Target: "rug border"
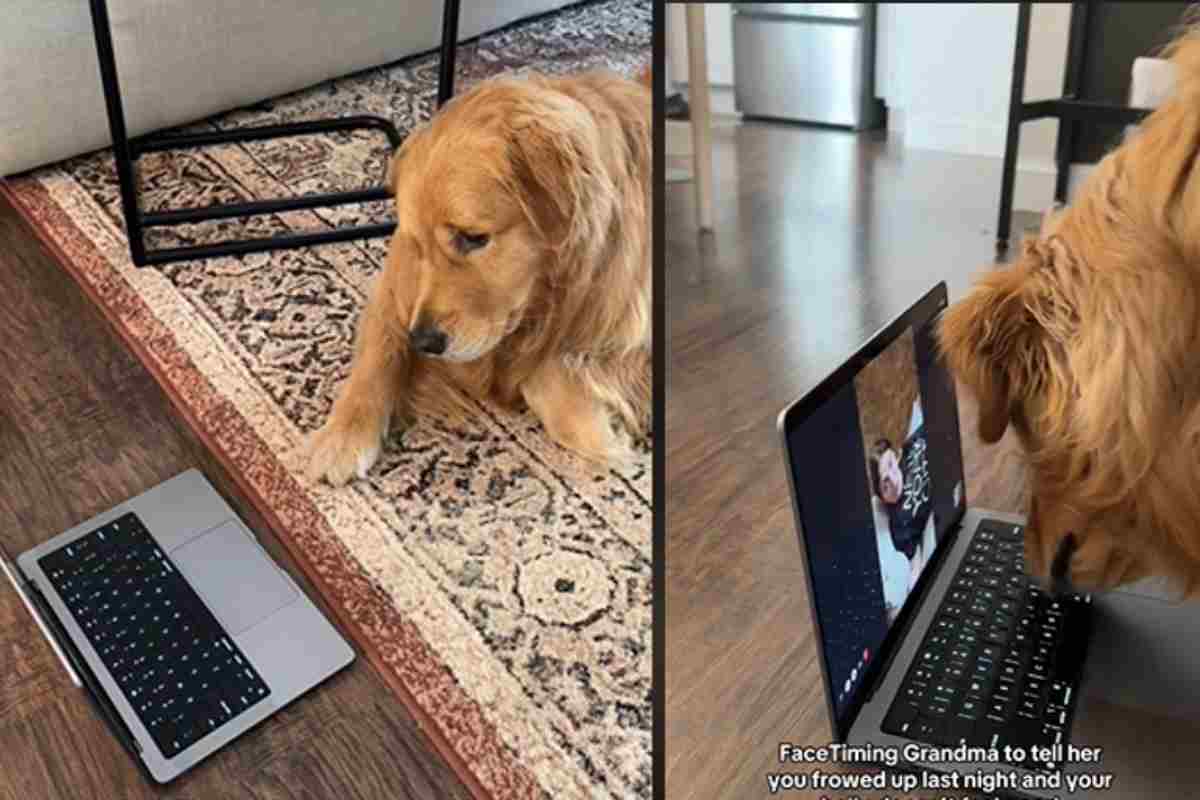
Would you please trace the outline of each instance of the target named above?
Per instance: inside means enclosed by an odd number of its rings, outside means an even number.
[[[372,668],[405,706],[436,751],[476,800],[501,800],[484,786],[463,755],[456,750],[442,731],[440,724],[423,706],[388,665],[379,650],[364,643],[369,641],[360,626],[337,604],[326,597],[329,588],[310,563],[309,557],[301,551],[269,504],[241,473],[231,456],[205,432],[188,405],[166,378],[144,345],[132,335],[99,296],[96,290],[77,269],[57,241],[33,214],[6,177],[0,175],[0,192],[13,206],[19,216],[64,270],[83,291],[142,366],[150,373],[190,430],[216,459],[256,510],[305,576],[322,594],[322,598],[342,627],[348,631]],[[530,775],[534,785],[544,793],[544,789],[534,776]],[[41,188],[41,183],[26,175],[25,180],[31,180]],[[523,771],[519,763],[510,766]]]

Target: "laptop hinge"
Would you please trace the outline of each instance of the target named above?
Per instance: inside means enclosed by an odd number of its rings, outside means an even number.
[[[31,582],[27,584],[29,593],[44,620],[50,625],[52,638],[60,644],[75,673],[82,679],[82,684],[88,694],[93,700],[101,715],[121,744],[135,757],[140,757],[142,749],[108,698],[100,683],[62,627],[53,611],[36,585]]]

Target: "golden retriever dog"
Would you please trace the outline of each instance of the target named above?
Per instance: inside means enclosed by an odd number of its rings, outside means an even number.
[[[393,156],[388,169],[398,221],[385,264],[358,323],[353,364],[326,423],[309,442],[309,476],[338,486],[367,475],[395,421],[429,413],[452,419],[471,412],[464,395],[532,410],[554,441],[598,464],[618,463],[630,454],[630,439],[648,429],[650,408],[652,127],[648,75],[639,83],[603,71],[566,77],[497,78],[483,83],[448,102],[429,124],[411,134]]]
[[[1192,27],[1166,49],[1178,72],[1175,95],[1151,114],[1130,138],[1100,161],[1071,207],[1047,214],[1039,235],[1025,241],[1014,265],[987,273],[964,299],[948,308],[940,324],[940,344],[949,369],[980,402],[979,437],[996,443],[1011,423],[1029,456],[1032,486],[1025,546],[1027,567],[1035,577],[1050,578],[1053,561],[1072,587],[1100,591],[1152,575],[1168,577],[1190,595],[1200,582],[1200,172],[1200,29]]]

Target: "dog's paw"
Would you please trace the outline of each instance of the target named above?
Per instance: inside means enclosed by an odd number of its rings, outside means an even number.
[[[327,424],[311,436],[307,447],[308,477],[314,481],[326,480],[330,485],[337,487],[343,486],[355,477],[362,479],[378,459],[382,446],[382,435],[372,432],[349,429]]]
[[[600,414],[578,426],[553,431],[552,435],[559,445],[571,452],[592,468],[605,472],[612,470],[624,470],[634,467],[638,460],[633,440],[623,425],[610,415]]]

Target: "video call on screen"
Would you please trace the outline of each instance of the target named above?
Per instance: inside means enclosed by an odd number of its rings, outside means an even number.
[[[808,417],[791,429],[789,445],[813,590],[834,697],[835,716],[839,719],[857,696],[865,674],[896,617],[961,504],[962,466],[953,381],[937,359],[932,321],[904,331]]]

